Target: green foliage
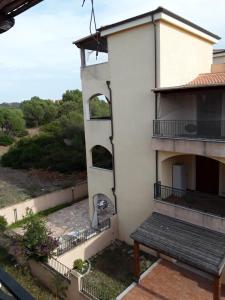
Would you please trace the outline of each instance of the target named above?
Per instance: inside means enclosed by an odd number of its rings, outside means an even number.
[[[0,216],[0,232],[4,232],[7,226],[7,221],[5,217],[4,216]]]
[[[14,109],[6,108],[2,107],[4,108],[0,108],[0,125],[1,133],[8,136],[16,136],[25,130],[25,125],[22,111],[19,109]]]
[[[92,156],[93,166],[100,168],[109,169],[111,170],[113,168],[112,161],[112,156],[110,152],[105,148],[101,146],[95,146],[92,150]]]
[[[0,145],[2,146],[6,146],[10,145],[14,142],[14,138],[11,136],[7,135],[3,133],[0,133]]]
[[[32,97],[31,100],[24,101],[21,105],[21,108],[23,112],[27,127],[37,127],[52,121],[56,118],[58,113],[58,109],[57,104],[50,100],[45,100],[41,99],[38,97]]]
[[[54,171],[65,172],[72,172],[76,170],[81,170],[85,169],[85,152],[84,137],[84,133],[81,128],[73,137],[71,146],[67,146],[64,141],[65,140],[57,136],[48,134],[43,134],[32,137],[26,137],[22,139],[12,146],[7,153],[2,156],[1,162],[3,166],[11,167],[17,169],[28,169],[32,168],[41,169],[46,169]]]
[[[83,274],[87,272],[88,268],[88,262],[86,261],[81,260],[83,259],[76,259],[73,264],[73,269],[80,273],[81,274]]]
[[[110,118],[110,107],[108,102],[100,99],[101,98],[95,97],[91,99],[90,102],[89,107],[90,105],[90,114],[91,118]]]
[[[28,211],[25,217],[26,220],[23,226],[24,233],[23,240],[23,244],[28,257],[32,258],[36,260],[45,261],[52,256],[54,250],[58,245],[58,241],[51,236],[51,231],[47,227],[45,220],[33,214],[32,210],[28,210]]]
[[[58,298],[56,299],[63,299],[61,300],[67,299],[68,283],[64,282],[66,281],[61,279],[63,278],[59,275],[61,274],[55,274],[52,279],[51,282],[53,294]]]

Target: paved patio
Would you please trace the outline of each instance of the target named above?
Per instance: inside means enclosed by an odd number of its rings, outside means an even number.
[[[169,262],[165,261],[160,261],[156,267],[141,280],[141,282],[132,289],[130,291],[127,295],[123,297],[123,300],[190,300],[212,300],[213,296],[212,292],[213,290],[213,285],[212,281],[194,273]],[[223,285],[221,296],[221,300],[225,300],[225,288]]]
[[[59,237],[66,233],[73,231],[81,230],[85,229],[90,228],[90,226],[88,199],[86,199],[67,207],[49,215],[47,218],[47,223],[52,232],[55,237]]]

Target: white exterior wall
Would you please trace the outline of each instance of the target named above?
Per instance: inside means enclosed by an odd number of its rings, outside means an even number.
[[[154,118],[154,96],[150,89],[154,86],[154,33],[152,24],[149,24],[108,36],[109,57],[111,78],[111,85],[113,93],[113,109],[115,136],[114,140],[115,144],[116,191],[118,199],[118,208],[119,238],[128,241],[130,233],[151,214],[153,206],[153,186],[155,179],[155,154],[151,147],[152,121]]]

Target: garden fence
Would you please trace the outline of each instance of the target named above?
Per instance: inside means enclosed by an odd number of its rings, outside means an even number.
[[[100,233],[105,230],[109,229],[111,225],[111,223],[110,219],[107,219],[99,223],[98,228],[99,229],[91,228],[87,229],[83,231],[78,232],[78,234],[67,241],[62,242],[56,250],[56,256],[59,256],[65,253],[81,244]]]
[[[102,289],[103,288],[98,286],[94,283],[90,282],[90,281],[91,280],[84,276],[84,277],[81,278],[81,289],[82,293],[86,295],[92,299],[95,300],[116,300],[112,298],[111,299],[107,291]]]
[[[50,260],[49,258],[47,265],[49,266],[56,271],[66,278],[69,279],[71,271],[68,267],[64,265],[60,262],[53,258],[51,258]]]

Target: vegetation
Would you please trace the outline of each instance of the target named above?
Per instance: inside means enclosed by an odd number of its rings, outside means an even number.
[[[86,285],[90,284],[94,289],[97,293],[99,291],[100,295],[105,294],[107,295],[107,299],[114,299],[123,291],[133,282],[133,251],[132,247],[122,242],[116,241],[116,242],[92,258],[90,259],[91,267],[91,271],[84,277],[85,279]],[[155,258],[147,254],[148,253],[141,252],[141,271],[143,272],[152,265],[153,262],[155,262]],[[97,299],[98,295],[95,295]]]
[[[76,259],[73,264],[73,269],[80,273],[80,274],[84,274],[86,273],[88,269],[88,265],[89,265],[87,261],[83,261],[82,259]]]
[[[0,216],[0,233],[1,233],[5,231],[7,227],[7,221],[5,217],[4,216]]]
[[[23,102],[20,107],[20,110],[16,108],[9,108],[4,106],[0,107],[0,127],[2,123],[2,132],[3,136],[0,135],[0,144],[8,145],[14,142],[13,135],[21,136],[26,133],[24,123],[28,128],[35,127],[40,127],[40,133],[32,137],[28,136],[20,139],[10,148],[8,152],[3,155],[1,162],[3,166],[18,169],[41,169],[69,173],[86,169],[85,142],[83,120],[83,110],[82,93],[78,90],[68,90],[62,95],[62,99],[58,101],[45,100],[38,97],[34,97],[29,100]],[[109,117],[110,113],[108,104],[100,98],[94,96],[89,103],[92,117]],[[110,158],[107,157],[109,168],[111,168]],[[100,153],[99,156],[104,156],[105,153]]]
[[[14,278],[20,284],[28,291],[29,291],[34,298],[40,300],[53,300],[57,299],[50,293],[41,285],[39,283],[35,278],[31,276],[30,272],[28,270],[21,267],[15,267],[15,264],[13,258],[7,253],[9,252],[1,247],[0,248],[0,262],[1,268],[2,268]]]
[[[36,217],[41,218],[39,219],[46,217],[51,214],[58,211],[63,209],[64,208],[71,206],[71,203],[66,203],[55,206],[55,207],[44,210],[32,215],[31,217],[35,216]],[[7,228],[12,229],[13,229],[24,226],[24,225],[28,220],[30,217],[30,215],[26,216],[23,219],[16,222],[12,224]],[[1,220],[0,218],[0,222],[1,224]]]
[[[25,221],[23,227],[24,232],[23,239],[23,245],[26,253],[29,258],[32,258],[38,261],[45,261],[52,256],[54,250],[58,245],[58,241],[51,236],[51,232],[48,228],[44,219],[40,218],[36,215],[33,214],[32,210],[28,210],[28,211],[25,217]]]

